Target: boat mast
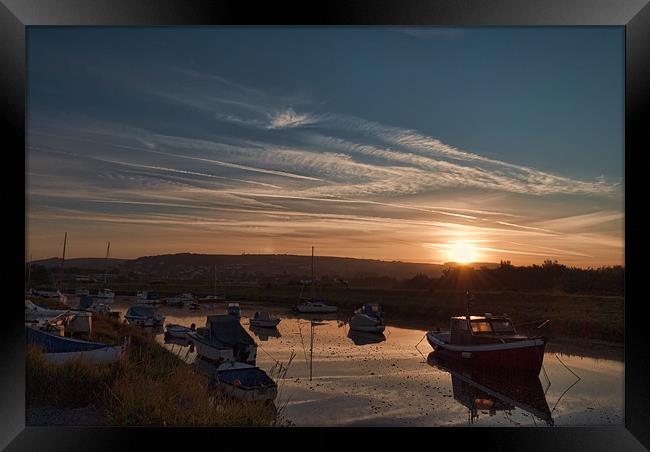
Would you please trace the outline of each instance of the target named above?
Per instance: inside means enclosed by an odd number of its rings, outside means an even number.
[[[110,245],[110,241],[109,241],[107,246],[107,250],[104,265],[104,284],[106,287],[107,283],[107,261],[109,254]]]
[[[62,287],[63,273],[63,268],[65,259],[65,255],[67,242],[67,232],[65,232],[63,250],[61,263],[60,268],[59,289],[59,291]]]
[[[30,253],[28,265],[27,285],[27,289],[31,288],[30,287],[31,270],[31,266],[32,256]]]
[[[314,321],[310,320],[311,331],[310,338],[310,381],[312,381],[313,358],[313,349],[314,329]]]
[[[311,247],[312,253],[311,258],[312,276],[311,274],[312,286],[312,299],[315,299],[315,288],[314,269],[314,246]]]

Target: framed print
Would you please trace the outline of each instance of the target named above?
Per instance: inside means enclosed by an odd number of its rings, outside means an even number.
[[[301,435],[367,432],[372,438],[412,432],[501,449],[641,449],[648,446],[648,358],[641,311],[644,237],[640,163],[649,132],[642,119],[650,89],[648,2],[526,1],[352,2],[305,6],[264,5],[256,9],[232,2],[96,2],[4,1],[2,8],[2,93],[10,155],[24,150],[24,222],[6,222],[23,230],[22,276],[11,277],[3,356],[2,446],[8,450],[113,449],[129,444],[214,442],[215,437],[243,438],[248,448]],[[24,282],[24,314],[19,311],[18,278]]]

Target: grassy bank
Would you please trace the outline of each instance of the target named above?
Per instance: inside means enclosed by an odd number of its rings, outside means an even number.
[[[139,425],[218,426],[265,426],[279,422],[274,409],[262,403],[245,403],[223,396],[219,391],[208,389],[208,379],[194,372],[182,361],[162,347],[140,329],[103,316],[93,317],[92,340],[108,343],[121,343],[125,336],[132,338],[126,356],[118,363],[101,365],[81,362],[70,362],[60,365],[47,364],[41,351],[35,348],[27,348],[27,409],[41,406],[68,408],[92,405],[101,409],[106,424],[124,426]]]

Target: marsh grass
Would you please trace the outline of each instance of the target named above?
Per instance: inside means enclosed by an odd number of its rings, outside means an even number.
[[[226,396],[216,389],[209,389],[209,379],[192,371],[185,363],[156,342],[152,336],[134,326],[124,324],[105,316],[93,316],[93,331],[91,340],[109,343],[122,343],[124,337],[130,338],[126,354],[120,362],[112,364],[96,364],[79,361],[56,365],[48,364],[40,349],[30,346],[27,353],[27,407],[41,406],[74,407],[93,405],[101,407],[107,424],[125,426],[145,425],[150,426],[266,426],[280,424],[274,404],[240,401]]]

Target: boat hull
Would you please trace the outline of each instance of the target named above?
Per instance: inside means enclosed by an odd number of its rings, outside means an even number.
[[[119,361],[124,352],[124,346],[112,346],[95,350],[77,352],[47,353],[44,354],[47,362],[53,364],[60,364],[71,361],[78,360],[86,361],[101,364],[113,363]]]
[[[265,328],[276,328],[280,321],[279,319],[260,320],[250,319],[250,325],[254,327]]]
[[[230,396],[241,400],[250,401],[273,401],[277,396],[277,386],[266,388],[262,388],[248,389],[239,387],[219,381],[216,383],[216,387],[220,388],[222,391]]]
[[[304,313],[332,313],[337,312],[338,308],[334,306],[321,307],[317,307],[301,306],[300,305],[295,308],[297,312]]]
[[[459,362],[471,363],[471,365],[481,369],[497,369],[538,374],[542,366],[546,340],[541,338],[533,338],[514,342],[489,344],[469,345],[456,345],[446,343],[438,338],[435,334],[430,332],[426,334],[428,343],[444,358]]]
[[[385,329],[385,325],[354,325],[350,322],[350,329],[353,331],[365,332],[374,333],[383,333]]]
[[[202,338],[199,334],[194,333],[190,333],[186,336],[192,340],[195,346],[197,354],[203,358],[214,362],[233,361],[234,357],[233,350],[229,348],[219,348]]]

